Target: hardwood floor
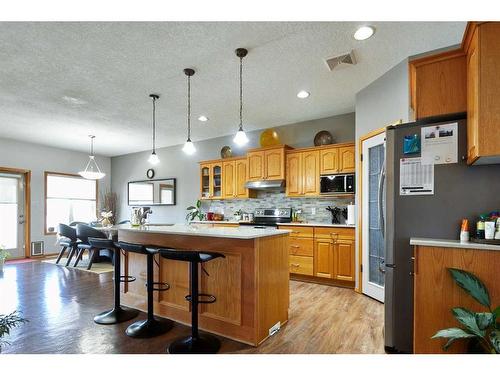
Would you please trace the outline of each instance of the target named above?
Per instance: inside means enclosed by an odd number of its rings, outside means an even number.
[[[0,277],[0,313],[7,313],[17,309],[31,322],[14,330],[8,339],[12,344],[3,348],[3,353],[164,353],[167,345],[174,339],[189,334],[189,327],[178,324],[168,333],[152,339],[133,339],[126,336],[123,331],[132,322],[126,322],[119,325],[101,326],[93,322],[94,315],[112,307],[112,273],[98,275],[39,262],[7,265]],[[350,290],[322,285],[291,281],[290,285],[291,299],[289,322],[277,333],[257,348],[222,338],[221,353],[383,353],[383,305],[378,302]],[[141,313],[140,319],[146,315]]]

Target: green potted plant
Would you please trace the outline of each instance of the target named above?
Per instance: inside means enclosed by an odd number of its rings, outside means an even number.
[[[197,200],[195,206],[191,206],[187,207],[188,212],[186,216],[186,220],[188,223],[196,218],[201,221],[204,217],[204,213],[201,210],[201,200]]]
[[[3,272],[3,269],[6,258],[10,257],[12,255],[7,251],[6,251],[4,246],[2,245],[0,245],[0,272]]]
[[[0,353],[2,349],[2,346],[11,344],[3,337],[10,334],[11,329],[19,326],[29,321],[23,318],[19,312],[15,311],[6,315],[0,314]]]
[[[500,305],[492,311],[490,298],[488,290],[482,281],[473,274],[463,270],[452,268],[447,268],[456,284],[464,290],[481,305],[487,308],[487,312],[474,312],[462,307],[456,307],[451,310],[456,320],[460,323],[462,327],[454,327],[440,330],[431,338],[444,338],[448,341],[444,344],[443,349],[447,350],[455,341],[464,339],[468,340],[472,339],[485,353],[500,354],[500,323],[497,321],[500,316]]]

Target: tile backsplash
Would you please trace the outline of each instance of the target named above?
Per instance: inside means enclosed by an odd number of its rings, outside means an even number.
[[[323,223],[331,223],[331,213],[325,209],[329,206],[343,208],[355,200],[352,198],[293,198],[287,197],[284,193],[259,191],[256,198],[246,199],[223,200],[203,201],[202,208],[204,212],[219,212],[224,214],[225,218],[231,220],[234,212],[240,209],[246,213],[252,213],[258,208],[291,208],[295,210],[301,210],[300,218],[305,221]],[[345,221],[343,216],[341,216],[341,223]],[[315,214],[312,213],[315,208]]]

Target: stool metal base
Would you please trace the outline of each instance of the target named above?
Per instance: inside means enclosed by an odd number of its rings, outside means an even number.
[[[171,343],[169,347],[167,348],[167,352],[171,354],[214,354],[218,352],[221,345],[219,340],[215,336],[206,334],[200,334],[198,338],[195,338],[191,336],[179,339]]]
[[[137,338],[148,338],[158,336],[164,334],[172,328],[174,323],[170,320],[166,319],[156,318],[152,320],[144,320],[138,321],[130,325],[126,330],[126,335],[130,337]]]
[[[127,321],[133,319],[139,315],[139,311],[137,310],[125,307],[119,306],[118,308],[114,308],[111,310],[103,312],[99,314],[94,317],[94,322],[98,324],[107,325],[115,324]]]

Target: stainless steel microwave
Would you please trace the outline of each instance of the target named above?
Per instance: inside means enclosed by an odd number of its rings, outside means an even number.
[[[320,178],[320,194],[328,195],[329,194],[333,195],[342,194],[355,194],[355,174],[335,174],[333,175],[322,175]]]

